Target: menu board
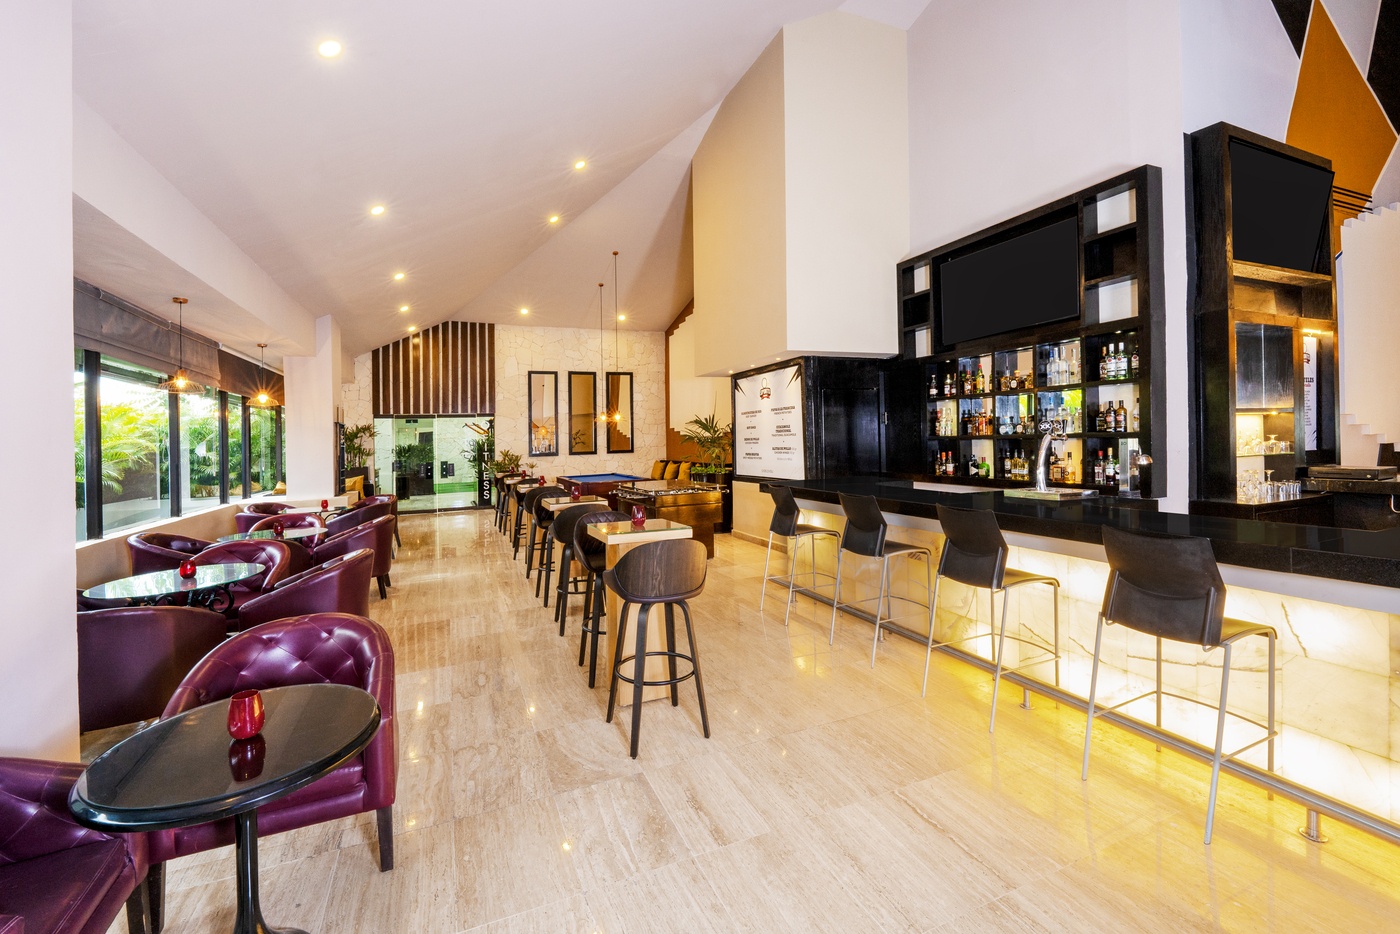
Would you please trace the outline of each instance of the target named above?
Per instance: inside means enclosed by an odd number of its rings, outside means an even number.
[[[805,444],[802,363],[796,362],[781,368],[734,379],[734,458],[736,475],[782,479],[801,479],[805,477]]]

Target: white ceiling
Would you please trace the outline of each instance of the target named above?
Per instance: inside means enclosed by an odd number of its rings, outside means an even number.
[[[336,316],[346,348],[356,354],[403,335],[408,322],[424,327],[449,318],[561,326],[595,326],[599,275],[610,269],[612,249],[623,250],[620,305],[630,311],[629,326],[664,328],[690,296],[688,163],[711,112],[783,24],[838,8],[840,0],[609,0],[593,4],[542,0],[385,0],[215,3],[197,0],[74,0],[74,92],[310,313]],[[116,292],[149,269],[163,296],[183,287],[157,257],[119,250],[120,236],[109,228],[105,236],[76,242],[76,266],[90,281]],[[850,11],[907,26],[929,0],[848,0]],[[346,52],[334,61],[317,56],[316,44],[328,36],[342,41]],[[254,355],[237,327],[217,336]],[[367,215],[376,202],[388,205],[382,218]],[[521,302],[533,302],[529,320],[517,314]],[[590,162],[583,173],[571,168],[579,157]],[[401,285],[390,278],[399,269],[409,274]]]

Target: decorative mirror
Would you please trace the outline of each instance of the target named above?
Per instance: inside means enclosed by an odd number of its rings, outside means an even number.
[[[569,454],[597,454],[597,425],[596,374],[592,372],[570,371],[568,375],[569,418]]]
[[[626,453],[634,451],[633,430],[633,374],[629,372],[607,372],[606,377],[606,405],[605,412],[607,428],[607,453]]]
[[[557,372],[529,371],[528,376],[529,456],[554,456],[558,454]]]

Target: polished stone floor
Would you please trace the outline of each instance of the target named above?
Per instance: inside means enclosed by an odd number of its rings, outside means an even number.
[[[320,932],[801,932],[1400,931],[1400,848],[1329,821],[1330,843],[1319,847],[1297,836],[1301,807],[1225,776],[1212,846],[1201,845],[1208,768],[1108,725],[1097,729],[1090,781],[1078,779],[1084,714],[1037,698],[1031,711],[1019,709],[1020,691],[1003,690],[996,735],[987,733],[990,676],[954,660],[936,657],[927,698],[918,695],[923,649],[891,636],[871,670],[868,624],[843,621],[834,649],[826,644],[827,608],[800,602],[786,631],[776,587],[758,613],[763,549],[719,535],[705,593],[694,604],[714,736],[702,738],[694,691],[684,684],[679,709],[653,701],[644,707],[640,758],[628,758],[625,718],[605,724],[606,682],[591,691],[577,665],[579,606],[575,600],[564,640],[485,511],[404,518],[391,598],[371,607],[396,644],[401,758],[396,826],[397,869],[377,872],[369,818],[346,820],[266,839],[261,848],[264,909],[270,923]],[[223,850],[175,861],[170,868],[167,932],[228,931],[233,921],[233,856]]]

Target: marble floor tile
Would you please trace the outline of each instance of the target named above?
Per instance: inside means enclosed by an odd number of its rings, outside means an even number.
[[[498,920],[579,894],[582,886],[555,803],[549,798],[492,811],[459,820],[453,827],[456,858],[456,907],[467,927]]]

